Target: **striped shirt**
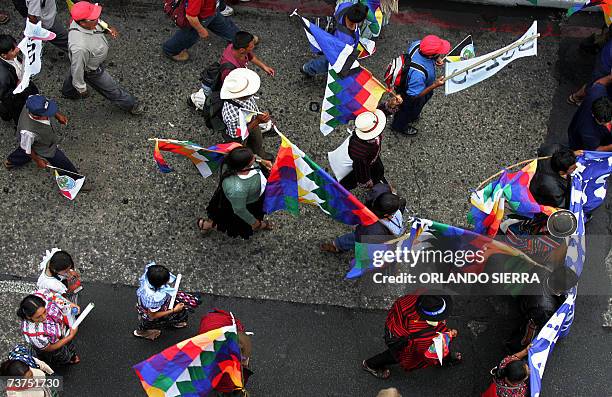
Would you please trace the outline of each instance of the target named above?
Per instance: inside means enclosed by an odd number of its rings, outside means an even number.
[[[406,295],[396,300],[393,305],[388,314],[385,325],[389,332],[395,337],[408,336],[412,336],[412,338],[406,346],[400,351],[395,353],[396,358],[402,367],[407,371],[430,366],[439,365],[438,359],[430,359],[425,357],[425,353],[433,342],[433,338],[437,335],[437,332],[450,332],[446,325],[446,321],[441,321],[435,326],[429,325],[425,320],[421,319],[416,309],[416,304],[418,295]]]
[[[41,350],[52,344],[56,343],[63,337],[67,330],[67,321],[62,312],[59,306],[55,303],[47,300],[46,307],[46,317],[44,322],[34,322],[26,320],[22,321],[21,329],[27,343],[31,344],[36,348]]]

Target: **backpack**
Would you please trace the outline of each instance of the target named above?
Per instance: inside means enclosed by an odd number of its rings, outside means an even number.
[[[177,27],[181,28],[185,28],[191,26],[188,21],[186,17],[187,0],[164,0],[164,13],[167,14]]]
[[[408,53],[403,54],[391,61],[388,65],[385,74],[385,82],[388,88],[397,92],[401,92],[405,91],[407,82],[407,76],[410,68],[414,68],[424,73],[426,81],[428,78],[428,72],[422,65],[412,62],[412,57],[421,46],[417,45]]]
[[[229,62],[221,64],[218,62],[214,62],[200,74],[200,79],[203,85],[205,85],[211,89],[211,94],[206,97],[203,108],[204,119],[206,126],[214,132],[223,133],[227,127],[223,121],[222,114],[222,110],[224,101],[220,98],[220,92],[222,84],[221,79],[222,73],[226,70],[232,70],[237,67]]]

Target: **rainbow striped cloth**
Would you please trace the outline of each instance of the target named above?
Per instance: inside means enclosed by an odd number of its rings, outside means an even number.
[[[207,396],[216,389],[224,375],[229,376],[237,391],[244,388],[242,377],[241,357],[236,324],[209,331],[174,345],[138,364],[133,367],[148,397],[196,397]]]
[[[161,151],[167,151],[185,156],[190,159],[204,178],[213,174],[219,167],[224,156],[235,148],[242,146],[241,144],[232,142],[219,144],[206,148],[200,146],[190,141],[182,141],[171,139],[155,139],[154,158],[161,172],[168,173],[173,171],[163,158]]]
[[[268,179],[265,192],[264,211],[268,213],[280,210],[286,210],[295,216],[299,214],[298,202],[316,205],[324,212],[337,221],[351,225],[370,225],[378,221],[377,217],[361,202],[283,135],[277,131],[282,140],[277,156]]]
[[[320,125],[320,130],[324,135],[328,135],[338,126],[353,120],[360,114],[367,111],[375,111],[381,98],[386,91],[386,87],[376,80],[370,71],[360,66],[358,57],[373,53],[373,48],[367,49],[367,45],[362,44],[359,49],[347,44],[313,24],[305,18],[299,17],[302,23],[313,52],[318,53],[322,51],[329,63],[327,83],[322,106]],[[368,40],[373,46],[373,42]]]
[[[514,213],[531,218],[538,213],[553,214],[557,209],[553,207],[540,205],[535,200],[529,190],[529,186],[537,168],[537,160],[533,160],[520,170],[513,173],[504,170],[499,178],[491,182],[481,190],[472,193],[470,198],[471,206],[468,221],[475,226],[473,230],[477,233],[495,236],[503,219],[506,202]]]
[[[495,240],[491,237],[482,235],[469,230],[423,218],[411,217],[408,221],[411,229],[403,236],[396,238],[385,243],[371,243],[355,242],[355,257],[350,263],[350,269],[344,278],[351,279],[360,277],[367,272],[383,269],[391,263],[384,261],[375,261],[377,250],[378,253],[386,251],[421,250],[427,245],[426,241],[430,238],[443,239],[453,242],[453,250],[477,250],[486,249],[489,256],[495,253],[504,254],[514,257],[520,257],[532,263],[523,252],[502,242]],[[468,272],[483,272],[486,262],[465,266],[462,270]],[[416,242],[422,247],[415,248]]]

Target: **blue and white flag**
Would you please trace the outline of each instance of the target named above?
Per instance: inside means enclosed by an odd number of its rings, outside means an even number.
[[[577,161],[578,166],[572,175],[572,186],[570,202],[570,209],[575,215],[578,221],[578,226],[574,234],[569,237],[565,265],[574,270],[579,277],[584,266],[585,256],[585,227],[584,214],[591,212],[604,202],[607,189],[607,180],[612,170],[612,153],[602,152],[585,151],[584,155],[579,157]],[[547,360],[559,338],[565,337],[568,333],[574,318],[575,301],[578,288],[574,287],[569,293],[565,301],[550,319],[532,342],[532,346],[529,350],[530,383],[531,397],[540,397],[542,378]]]
[[[353,46],[346,43],[312,23],[307,19],[300,16],[307,37],[311,46],[311,50],[316,54],[323,53],[329,62],[330,68],[343,77],[352,69],[359,67],[358,57],[359,53]]]

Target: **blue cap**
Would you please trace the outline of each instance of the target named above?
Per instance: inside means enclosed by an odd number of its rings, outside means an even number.
[[[30,95],[26,101],[26,107],[31,114],[38,116],[52,116],[56,114],[58,110],[57,103],[53,100],[46,97],[42,95]]]

